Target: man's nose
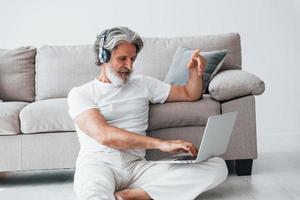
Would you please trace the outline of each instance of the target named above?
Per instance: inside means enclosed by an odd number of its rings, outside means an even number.
[[[131,59],[127,59],[126,63],[126,67],[131,70],[132,70],[133,66],[133,61]]]

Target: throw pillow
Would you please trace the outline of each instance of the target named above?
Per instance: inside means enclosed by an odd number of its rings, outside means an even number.
[[[211,97],[219,101],[224,101],[248,95],[259,95],[263,93],[265,89],[265,85],[264,82],[254,75],[245,71],[239,70],[227,70],[221,72],[217,74],[211,82],[209,86],[209,92]]]
[[[189,78],[189,69],[187,68],[187,64],[194,50],[189,49],[184,47],[179,47],[176,51],[172,61],[171,65],[164,81],[171,84],[177,84],[182,85],[186,84]],[[200,53],[206,60],[206,64],[205,69],[203,75],[203,93],[206,93],[208,90],[208,85],[211,80],[221,67],[227,53],[227,50],[219,50],[221,51],[200,52]]]

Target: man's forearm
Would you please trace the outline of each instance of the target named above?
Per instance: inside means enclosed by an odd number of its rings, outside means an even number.
[[[101,144],[117,149],[158,149],[162,151],[169,152],[173,153],[182,150],[190,153],[195,156],[196,150],[192,143],[180,140],[163,140],[150,137],[134,133],[114,126],[112,126],[105,121],[104,118],[98,110],[94,109],[90,109],[82,113],[75,118],[75,122],[78,127],[82,131],[89,136],[94,139]]]
[[[105,136],[101,142],[100,140],[101,143],[112,148],[119,149],[158,149],[160,148],[161,140],[159,139],[154,138],[138,134],[119,128],[112,126],[108,126],[103,130],[105,135]]]
[[[185,86],[188,96],[192,99],[197,100],[202,97],[203,88],[203,84],[202,75],[200,75],[199,77],[197,68],[191,68],[193,69],[189,69],[189,79],[186,85]]]

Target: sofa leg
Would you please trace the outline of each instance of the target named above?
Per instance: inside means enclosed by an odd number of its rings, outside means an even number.
[[[242,159],[240,160],[235,160],[235,164],[236,174],[239,176],[247,176],[251,175],[252,169],[253,159]]]
[[[230,174],[235,174],[235,160],[226,160],[226,163],[229,175]]]

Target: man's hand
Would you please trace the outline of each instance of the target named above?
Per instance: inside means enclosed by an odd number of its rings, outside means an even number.
[[[160,145],[159,148],[161,151],[172,153],[176,153],[181,152],[181,151],[190,153],[193,156],[197,155],[198,150],[196,148],[192,143],[180,140],[163,140]]]
[[[197,68],[198,70],[198,74],[200,77],[203,73],[205,68],[206,62],[205,58],[204,57],[200,55],[200,50],[198,49],[199,50],[195,50],[192,54],[190,59],[188,63],[188,68],[191,69]]]

